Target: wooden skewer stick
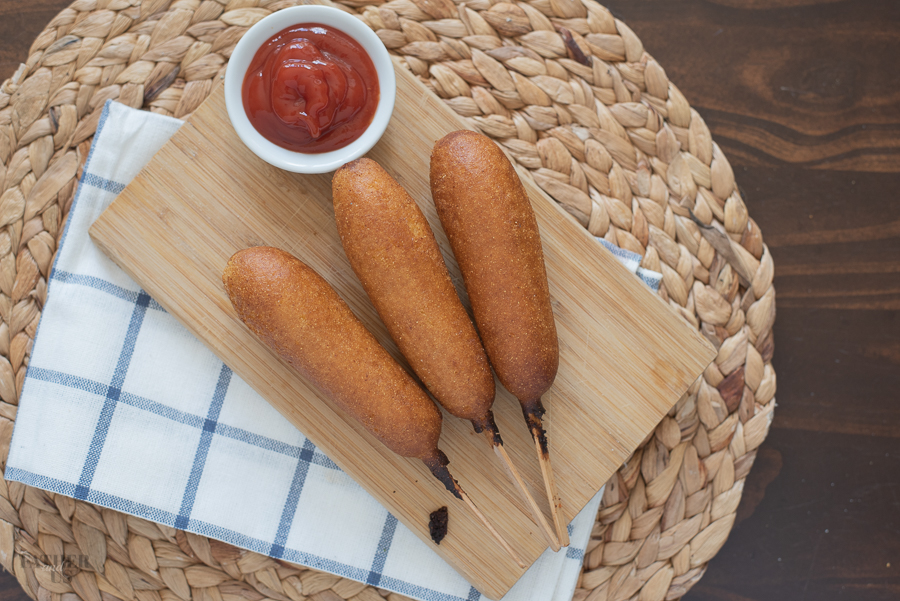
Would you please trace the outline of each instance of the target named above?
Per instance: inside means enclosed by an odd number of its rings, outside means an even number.
[[[560,544],[556,534],[547,521],[544,515],[531,494],[528,490],[522,478],[512,462],[502,443],[497,441],[492,432],[485,430],[488,439],[497,455],[500,459],[506,470],[507,474],[513,482],[517,485],[522,498],[530,510],[533,518],[540,527],[551,548],[555,552],[560,550]]]
[[[555,483],[552,467],[550,463],[548,443],[542,422],[543,409],[538,402],[536,411],[525,409],[526,405],[523,404],[523,412],[532,434],[543,478],[548,499],[550,503],[552,516],[561,547],[569,546],[569,539],[567,525],[562,522],[559,512],[561,501]]]
[[[542,450],[539,440],[535,436],[536,449],[541,468],[547,494],[551,507],[551,511],[557,533],[562,547],[567,547],[570,543],[568,534],[567,525],[562,522],[559,514],[559,510],[561,506],[561,501],[556,488],[553,472],[548,453]]]
[[[436,478],[444,484],[448,491],[465,503],[469,508],[507,552],[520,568],[525,569],[526,566],[518,554],[509,544],[505,539],[494,527],[469,497],[452,476],[446,466],[446,463],[440,464],[427,460],[425,462]]]
[[[512,548],[506,540],[497,532],[493,526],[481,512],[464,491],[457,485],[457,491],[462,499],[501,544],[507,552],[517,564],[521,568],[525,570],[526,566],[517,553]]]

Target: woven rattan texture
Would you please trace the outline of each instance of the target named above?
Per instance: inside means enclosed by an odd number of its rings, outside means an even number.
[[[720,349],[716,360],[608,484],[574,599],[655,601],[679,598],[698,580],[732,528],[746,477],[772,420],[776,377],[771,365],[775,313],[772,258],[735,185],[732,169],[703,122],[632,31],[592,0],[537,0],[513,2],[430,0],[346,0],[394,53],[452,108],[505,147],[544,190],[594,234],[643,255],[643,266],[663,273],[660,296]],[[54,19],[32,45],[28,62],[0,87],[0,434],[0,458],[5,465],[18,399],[47,288],[47,276],[103,104],[108,99],[183,118],[199,106],[223,72],[232,48],[247,28],[271,12],[300,2],[293,0],[78,0]],[[44,601],[142,601],[377,600],[403,597],[248,552],[214,541],[0,479],[0,563],[15,575],[29,596]]]

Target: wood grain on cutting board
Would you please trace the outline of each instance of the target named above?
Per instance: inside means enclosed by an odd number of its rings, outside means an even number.
[[[524,573],[468,512],[435,480],[420,461],[397,457],[322,397],[239,321],[222,286],[221,273],[230,255],[243,248],[264,244],[288,250],[320,273],[393,355],[406,365],[356,279],[343,252],[335,226],[330,191],[331,174],[315,176],[288,173],[268,165],[243,146],[227,118],[221,85],[92,226],[92,239],[162,305],[303,432],[314,443],[490,599],[502,596]],[[632,452],[715,356],[714,348],[596,242],[591,235],[524,176],[524,182],[538,218],[560,343],[560,369],[554,385],[544,398],[552,460],[567,522],[574,516]],[[448,132],[469,126],[402,67],[398,67],[396,109],[384,137],[367,156],[377,161],[408,190],[430,222],[458,291],[469,307],[457,266],[439,222],[429,193],[428,162],[433,143]],[[547,547],[486,441],[465,422],[445,414],[441,446],[451,460],[450,469],[482,511],[531,564]],[[540,472],[518,402],[499,385],[494,413],[508,451],[548,516]],[[439,547],[429,541],[428,514],[444,504],[450,507],[450,532]]]

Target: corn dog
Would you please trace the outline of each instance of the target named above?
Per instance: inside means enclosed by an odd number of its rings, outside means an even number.
[[[524,415],[534,438],[561,544],[568,540],[567,531],[558,518],[559,501],[549,464],[549,449],[542,421],[544,410],[540,397],[552,386],[559,364],[558,341],[537,222],[528,197],[512,165],[496,144],[484,135],[469,131],[458,131],[449,134],[437,142],[432,152],[430,174],[431,189],[438,214],[461,270],[476,322],[491,363],[502,384],[520,401]]]
[[[395,342],[425,386],[452,415],[471,421],[477,432],[495,429],[490,409],[495,395],[494,380],[480,340],[454,289],[431,229],[418,207],[401,186],[374,161],[364,158],[344,165],[334,175],[332,186],[336,222],[341,241],[351,265]]]
[[[457,295],[430,226],[419,208],[402,186],[374,161],[363,157],[336,170],[332,183],[335,217],[342,244],[352,267],[395,342],[425,386],[445,409],[454,416],[471,421],[477,433],[485,432],[554,551],[560,547],[556,537],[505,451],[491,410],[495,395],[494,379],[480,339]]]
[[[229,261],[222,280],[239,316],[250,329],[347,413],[362,423],[388,448],[401,456],[419,458],[427,463],[442,460],[438,447],[442,418],[435,405],[365,328],[326,281],[307,266],[284,251],[267,247],[255,247],[238,252]],[[342,335],[329,336],[332,331]]]
[[[442,421],[441,413],[420,387],[377,341],[327,282],[312,269],[286,252],[270,247],[256,247],[239,251],[230,259],[223,273],[223,284],[240,319],[263,341],[347,414],[358,421],[374,436],[392,451],[402,456],[421,459],[452,494],[467,504],[516,561],[523,566],[519,557],[474,505],[449,472],[447,457],[438,447]]]

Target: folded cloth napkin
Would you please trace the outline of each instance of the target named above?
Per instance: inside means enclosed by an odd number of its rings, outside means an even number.
[[[180,126],[181,121],[108,102],[104,108],[50,278],[48,295],[22,393],[5,478],[103,506],[420,599],[435,601],[478,600],[478,592],[322,453],[95,247],[88,237],[89,226]],[[572,546],[554,554],[548,549],[505,597],[507,601],[570,600],[601,497],[599,492],[569,525]],[[637,255],[612,247],[633,270],[637,269]]]

